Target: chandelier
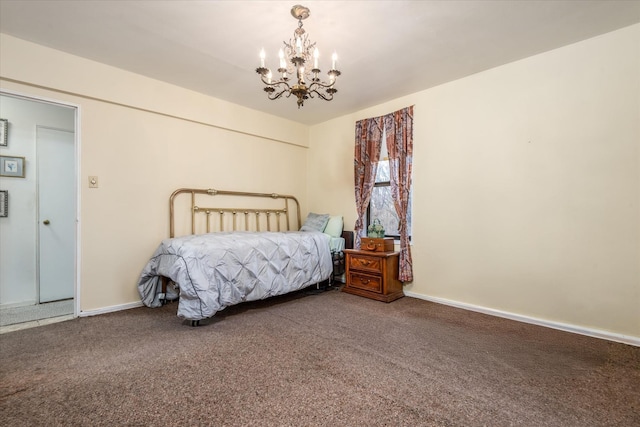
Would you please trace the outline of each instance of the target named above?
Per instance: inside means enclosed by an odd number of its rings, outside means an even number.
[[[330,102],[337,91],[334,87],[337,78],[341,73],[336,68],[337,54],[333,54],[331,68],[328,72],[328,82],[324,82],[318,77],[321,72],[318,66],[319,52],[315,43],[311,43],[303,27],[302,21],[309,17],[309,8],[297,4],[291,10],[292,16],[298,20],[298,27],[294,32],[294,36],[288,43],[284,41],[284,48],[279,50],[279,65],[276,76],[265,65],[265,53],[263,48],[260,53],[260,66],[256,70],[265,85],[264,89],[270,100],[276,100],[283,96],[290,97],[293,93],[297,98],[298,109],[304,104],[305,99],[317,97]],[[313,60],[313,67],[309,66]]]

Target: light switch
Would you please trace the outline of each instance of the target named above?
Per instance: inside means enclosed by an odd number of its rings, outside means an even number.
[[[98,188],[98,177],[96,176],[89,176],[89,188]]]

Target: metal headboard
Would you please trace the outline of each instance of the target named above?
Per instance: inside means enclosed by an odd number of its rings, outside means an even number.
[[[175,237],[176,214],[175,210],[176,198],[182,194],[191,194],[190,215],[191,234],[197,234],[196,227],[196,221],[197,215],[205,215],[206,232],[219,231],[283,231],[298,229],[301,225],[301,217],[299,201],[294,196],[272,193],[261,193],[243,192],[208,189],[198,189],[182,188],[173,192],[170,197],[170,238]],[[279,206],[269,207],[261,206],[257,208],[245,207],[236,208],[221,204],[221,207],[207,207],[199,206],[196,199],[196,195],[249,197],[269,199],[282,202]],[[213,222],[217,217],[219,227],[216,231]],[[291,217],[294,211],[296,215],[294,225]],[[290,203],[296,203],[293,212],[290,207]]]

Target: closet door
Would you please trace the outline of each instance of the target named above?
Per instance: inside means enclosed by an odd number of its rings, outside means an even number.
[[[36,131],[37,147],[37,188],[38,210],[38,286],[40,303],[74,298],[75,265],[75,160],[74,132],[38,126]]]

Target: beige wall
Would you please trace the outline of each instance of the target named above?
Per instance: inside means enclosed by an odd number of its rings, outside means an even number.
[[[90,311],[139,301],[134,285],[141,269],[160,239],[167,235],[167,197],[176,187],[193,186],[290,193],[300,196],[304,211],[342,213],[350,230],[354,223],[352,160],[355,121],[415,104],[414,203],[414,282],[405,287],[412,294],[629,336],[640,337],[640,124],[640,26],[635,26],[507,65],[342,117],[311,128],[3,35],[0,39],[0,85],[4,89],[80,105],[81,166],[81,310]],[[100,176],[100,189],[87,189],[88,175]]]
[[[309,193],[311,210],[344,213],[347,226],[353,229],[355,218],[352,163],[355,120],[385,114],[409,105],[415,105],[413,240],[414,282],[404,288],[413,294],[532,318],[625,336],[640,337],[640,24],[497,68],[312,127],[310,132]]]
[[[0,65],[1,89],[74,104],[80,107],[80,200],[81,204],[80,305],[82,313],[139,302],[135,284],[143,267],[161,239],[168,237],[168,197],[176,188],[187,187],[228,189],[241,191],[276,192],[296,195],[305,205],[308,127],[241,107],[107,66],[2,35],[0,39],[2,58]],[[88,189],[88,175],[99,176],[99,189]]]

